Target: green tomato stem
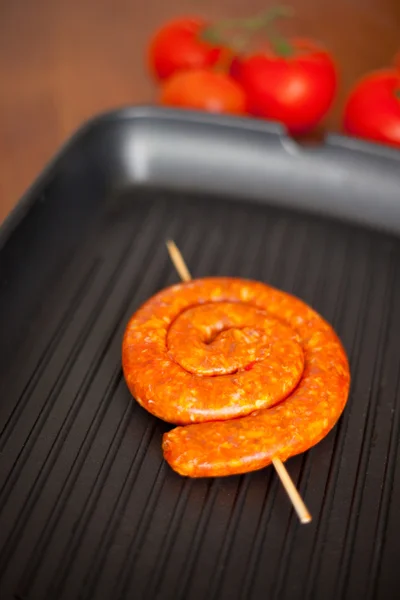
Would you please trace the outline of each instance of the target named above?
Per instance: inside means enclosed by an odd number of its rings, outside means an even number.
[[[233,51],[242,52],[248,46],[254,34],[261,32],[265,32],[270,45],[277,56],[288,57],[295,53],[292,44],[284,36],[277,32],[276,27],[276,21],[282,18],[292,17],[294,13],[293,8],[286,6],[277,6],[255,16],[243,19],[229,19],[220,21],[206,28],[201,35],[202,39],[214,45],[224,45],[230,47]]]

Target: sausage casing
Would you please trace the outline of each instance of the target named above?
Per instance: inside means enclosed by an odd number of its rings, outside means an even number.
[[[342,345],[330,325],[312,309],[297,298],[262,283],[232,278],[206,278],[176,285],[161,291],[145,303],[130,319],[123,340],[122,360],[124,375],[129,389],[138,402],[154,415],[179,426],[164,435],[163,448],[165,459],[179,473],[193,477],[220,476],[246,472],[265,467],[275,456],[283,461],[293,455],[303,452],[321,440],[335,424],[343,410],[348,396],[350,381],[348,361]]]

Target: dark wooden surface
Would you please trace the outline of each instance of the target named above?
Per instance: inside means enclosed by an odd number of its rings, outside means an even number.
[[[152,102],[155,91],[146,71],[144,55],[147,40],[153,29],[169,18],[183,14],[198,14],[211,18],[241,16],[265,9],[270,3],[260,0],[173,0],[168,2],[157,0],[40,0],[0,0],[0,221],[2,220],[65,139],[86,119],[99,112],[122,105]],[[341,70],[340,92],[335,106],[325,123],[326,129],[340,130],[340,115],[345,95],[353,81],[365,71],[385,66],[400,47],[400,0],[292,0],[298,14],[287,30],[321,39],[335,54]]]

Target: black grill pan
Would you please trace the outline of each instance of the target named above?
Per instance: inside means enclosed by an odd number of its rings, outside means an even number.
[[[399,369],[400,365],[400,153],[338,137],[316,147],[299,147],[275,124],[137,107],[98,118],[79,131],[28,193],[2,228],[0,258],[1,393],[0,398],[0,599],[224,600],[383,599],[399,597],[400,499],[399,433],[400,429]],[[314,517],[310,526],[300,526],[272,468],[239,477],[197,480],[182,479],[163,462],[160,445],[162,433],[169,427],[133,403],[122,378],[120,360],[121,338],[129,316],[147,297],[178,279],[164,249],[167,237],[176,240],[194,276],[227,275],[259,279],[302,297],[335,326],[349,354],[353,379],[350,400],[337,426],[317,447],[288,461],[287,467]]]

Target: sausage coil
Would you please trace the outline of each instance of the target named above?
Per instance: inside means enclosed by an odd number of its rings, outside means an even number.
[[[172,286],[153,296],[130,319],[123,338],[122,361],[124,376],[131,393],[146,410],[165,421],[180,425],[163,436],[164,459],[180,474],[192,477],[222,476],[247,472],[265,467],[275,457],[285,461],[288,457],[305,451],[320,441],[336,423],[342,412],[348,397],[350,376],[347,358],[341,343],[330,325],[317,313],[297,298],[259,282],[229,278],[204,278]]]

